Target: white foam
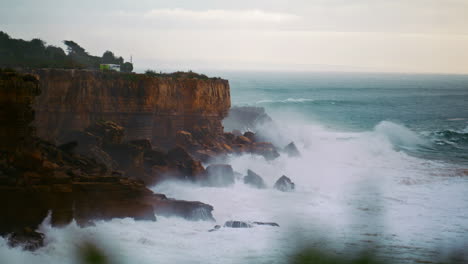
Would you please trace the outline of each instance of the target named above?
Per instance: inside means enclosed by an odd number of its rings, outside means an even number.
[[[395,144],[409,147],[425,143],[416,134],[407,128],[390,122],[382,122],[371,131],[363,132],[342,132],[332,131],[318,124],[307,124],[290,118],[278,121],[281,125],[276,131],[262,132],[276,143],[288,143],[293,140],[301,153],[300,157],[289,158],[285,154],[273,161],[267,161],[262,157],[254,155],[232,156],[228,160],[235,170],[245,175],[248,168],[262,176],[268,186],[266,190],[259,190],[245,185],[240,181],[230,188],[209,188],[187,183],[165,182],[152,189],[178,199],[203,201],[214,206],[214,216],[221,225],[228,220],[278,222],[281,227],[257,227],[250,229],[231,229],[223,228],[215,232],[206,232],[215,225],[210,222],[192,222],[177,218],[158,217],[157,222],[116,219],[109,222],[98,222],[95,227],[80,228],[73,223],[62,229],[53,228],[45,221],[40,229],[47,235],[47,246],[34,253],[7,248],[4,241],[0,239],[0,254],[12,262],[37,263],[69,263],[81,242],[91,239],[103,243],[107,252],[123,263],[286,263],[286,257],[304,240],[328,241],[340,249],[347,242],[358,243],[362,240],[377,240],[385,254],[396,254],[400,257],[416,256],[421,260],[442,243],[449,246],[462,245],[468,239],[466,227],[466,209],[468,205],[468,198],[465,194],[468,182],[465,178],[450,177],[452,172],[450,165],[415,158],[395,149]],[[274,182],[284,173],[296,183],[296,192],[285,193],[272,189]]]

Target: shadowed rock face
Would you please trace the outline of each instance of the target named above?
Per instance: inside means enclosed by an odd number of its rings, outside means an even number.
[[[98,122],[84,131],[78,131],[70,136],[73,141],[58,147],[34,136],[34,130],[30,125],[34,118],[31,104],[40,89],[33,77],[14,73],[5,73],[0,71],[0,120],[2,124],[0,128],[0,209],[0,235],[10,234],[10,245],[14,246],[24,244],[31,250],[41,246],[43,242],[43,236],[33,231],[50,212],[52,226],[68,224],[73,218],[81,225],[87,225],[91,220],[131,217],[138,220],[156,220],[154,211],[194,219],[212,219],[211,206],[198,202],[176,201],[154,193],[146,187],[143,182],[123,176],[136,173],[143,168],[147,157],[152,165],[161,162],[158,151],[152,149],[151,145],[148,141],[142,140],[126,143],[122,142],[123,128],[112,122]],[[179,160],[189,155],[177,155],[180,151],[173,152],[183,166],[185,160]],[[110,166],[105,165],[98,157],[109,161]],[[111,166],[115,166],[124,171],[113,171]],[[153,154],[145,157],[145,152]],[[172,160],[168,159],[169,165]]]
[[[230,107],[230,91],[228,81],[219,79],[179,79],[150,77],[142,74],[127,74],[94,72],[83,70],[64,70],[42,69],[31,71],[39,78],[42,94],[38,98],[34,106],[37,114],[35,124],[39,136],[49,140],[55,140],[59,136],[71,130],[82,130],[99,120],[106,120],[113,121],[125,128],[127,140],[148,138],[156,145],[173,148],[176,138],[177,131],[182,130],[193,132],[197,131],[200,127],[205,128],[213,135],[223,134],[222,120],[227,114]]]

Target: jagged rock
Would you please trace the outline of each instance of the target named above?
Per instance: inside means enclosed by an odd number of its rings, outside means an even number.
[[[29,228],[25,228],[21,231],[12,233],[8,237],[8,245],[11,247],[16,247],[20,246],[24,248],[25,250],[34,251],[43,246],[44,246],[44,238],[45,238],[44,234],[35,231]]]
[[[31,88],[30,81],[21,82],[21,78],[16,78],[14,82],[5,82],[5,77],[0,71],[0,102],[9,108],[0,107],[0,118],[2,122],[0,129],[0,145],[2,149],[0,156],[0,204],[1,211],[0,222],[0,235],[12,234],[10,241],[13,245],[23,244],[23,241],[30,241],[26,245],[26,249],[33,249],[42,245],[42,236],[29,230],[34,230],[51,211],[51,226],[58,226],[68,224],[74,219],[81,225],[88,223],[93,220],[132,217],[136,219],[156,220],[152,204],[145,201],[145,197],[152,195],[152,191],[148,189],[139,181],[122,177],[121,173],[112,171],[103,164],[94,159],[72,151],[65,151],[77,146],[76,142],[62,148],[57,147],[34,136],[34,130],[29,128],[29,124],[33,119],[32,111],[30,105],[38,91]],[[109,144],[120,141],[118,133],[109,132],[108,136]],[[85,135],[91,141],[82,145],[87,145],[99,147],[100,143],[96,141],[94,136]],[[12,108],[22,115],[9,115]],[[8,141],[17,140],[14,147],[9,146]],[[21,135],[20,139],[11,135]]]
[[[167,159],[168,161],[169,167],[173,172],[174,176],[180,179],[187,179],[195,181],[201,179],[205,173],[205,170],[199,161],[193,159],[191,155],[183,148],[178,146],[169,151],[167,155]]]
[[[241,221],[231,221],[233,220],[225,222],[224,227],[235,228],[252,228],[253,226],[249,223]]]
[[[247,176],[244,177],[244,183],[255,187],[261,189],[266,187],[266,186],[262,178],[257,174],[249,169],[247,172]]]
[[[187,201],[171,199],[164,197],[155,197],[152,202],[155,211],[157,215],[166,216],[176,216],[181,217],[188,220],[197,221],[201,220],[206,221],[213,221],[215,220],[212,214],[213,207],[210,205],[195,201]]]
[[[292,142],[285,146],[283,150],[287,153],[289,157],[297,157],[301,155],[299,151],[294,143],[295,142]]]
[[[209,186],[222,187],[228,186],[234,184],[235,180],[233,169],[232,169],[231,165],[223,164],[215,164],[207,167],[206,170],[207,177],[203,184],[205,184]]]
[[[292,180],[284,175],[283,175],[275,182],[274,187],[275,188],[281,191],[286,192],[293,191],[295,188],[295,184],[291,181]]]

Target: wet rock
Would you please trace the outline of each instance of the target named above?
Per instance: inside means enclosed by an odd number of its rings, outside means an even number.
[[[295,184],[291,181],[292,180],[284,175],[283,175],[275,182],[274,187],[275,188],[281,191],[285,192],[289,192],[294,190],[295,188]]]
[[[265,225],[270,226],[279,227],[280,225],[274,222],[253,222],[253,224],[258,225]]]
[[[233,220],[225,222],[224,227],[233,228],[252,228],[253,226],[249,223],[241,221],[231,221]]]
[[[211,232],[219,230],[221,227],[220,225],[215,225],[213,229],[208,230],[208,232]]]
[[[260,189],[266,188],[266,186],[261,176],[260,176],[254,172],[249,169],[247,172],[247,176],[244,177],[244,183]]]
[[[252,131],[248,131],[244,133],[243,136],[247,138],[252,142],[255,142],[256,138],[255,140],[255,133],[251,132]]]
[[[295,142],[292,142],[285,146],[283,150],[287,153],[289,157],[297,157],[301,155],[296,146],[294,143]]]
[[[169,167],[172,170],[175,177],[181,179],[188,179],[194,181],[201,180],[205,174],[205,170],[199,161],[193,159],[191,155],[183,148],[178,146],[169,151],[167,155],[167,159]]]
[[[33,230],[29,228],[25,228],[21,231],[12,233],[8,238],[8,245],[11,247],[16,247],[20,246],[24,248],[25,250],[34,251],[44,246],[44,241],[45,235],[39,232]]]
[[[158,216],[159,215],[169,217],[175,216],[185,218],[183,219],[194,221],[213,221],[215,220],[212,214],[213,206],[201,202],[195,201],[188,201],[178,200],[162,197],[155,197],[152,202],[154,210]]]
[[[205,184],[209,186],[220,187],[225,187],[234,184],[235,180],[234,172],[231,166],[232,165],[224,164],[215,164],[208,166],[206,169],[206,173],[207,177],[204,183]]]

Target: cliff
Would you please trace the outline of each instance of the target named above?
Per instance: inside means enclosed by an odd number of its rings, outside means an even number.
[[[34,119],[34,112],[31,106],[40,91],[39,81],[33,76],[1,71],[0,69],[0,155],[0,235],[11,234],[9,243],[14,246],[21,244],[28,249],[35,249],[43,244],[43,235],[33,231],[50,212],[52,225],[64,225],[75,219],[78,224],[86,224],[95,219],[107,219],[129,217],[137,219],[155,220],[155,211],[166,216],[175,215],[194,220],[211,220],[212,207],[199,202],[179,201],[168,198],[161,194],[155,194],[140,181],[126,177],[143,162],[143,153],[154,156],[153,160],[144,161],[150,166],[157,162],[158,152],[153,151],[148,140],[146,152],[140,146],[142,141],[131,144],[122,142],[124,133],[123,128],[112,122],[98,122],[80,133],[82,140],[88,140],[87,144],[68,143],[59,147],[35,137],[35,131],[31,124]],[[112,167],[120,159],[126,162],[123,171],[114,171]],[[201,165],[189,159],[188,165]]]
[[[37,129],[38,136],[48,140],[56,140],[70,130],[82,130],[96,121],[103,120],[113,121],[126,128],[126,140],[140,139],[145,138],[160,146],[169,147],[174,146],[176,131],[183,130],[193,132],[202,129],[215,136],[223,133],[222,121],[230,108],[230,88],[227,80],[217,79],[200,79],[152,77],[142,74],[127,74],[108,72],[100,72],[81,70],[66,70],[43,69],[31,71],[39,79],[42,93],[37,99],[34,107],[36,111],[35,125]]]

